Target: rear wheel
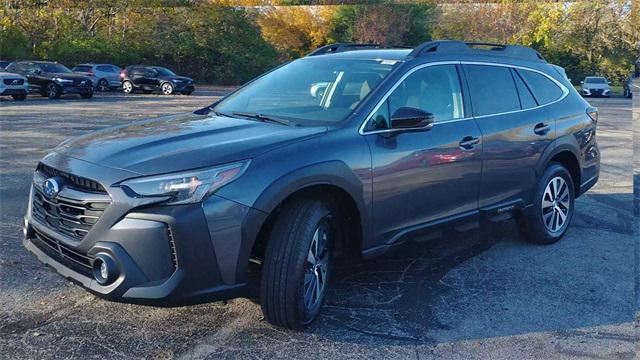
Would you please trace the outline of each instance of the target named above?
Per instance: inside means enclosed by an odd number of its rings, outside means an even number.
[[[527,241],[542,244],[550,244],[556,242],[562,238],[566,232],[571,221],[574,211],[575,194],[574,190],[573,181],[569,172],[561,165],[557,163],[552,163],[547,169],[543,175],[538,186],[532,210],[528,215],[521,214],[517,217],[518,227],[521,233]]]
[[[172,84],[168,82],[166,82],[161,85],[161,92],[165,95],[169,95],[173,94],[174,90],[174,88]]]
[[[262,272],[261,295],[261,306],[266,319],[272,324],[292,329],[301,329],[313,321],[319,312],[326,293],[330,270],[330,250],[335,227],[330,209],[324,202],[312,199],[298,199],[286,205],[276,221],[267,246],[264,265]]]
[[[17,95],[12,95],[12,98],[17,101],[23,101],[27,98],[27,94],[15,94]]]
[[[127,80],[122,83],[123,92],[126,94],[130,94],[134,92],[134,88],[132,82],[128,80]]]
[[[58,85],[54,83],[49,83],[46,88],[46,96],[50,99],[57,99],[61,96],[61,92],[62,92]]]

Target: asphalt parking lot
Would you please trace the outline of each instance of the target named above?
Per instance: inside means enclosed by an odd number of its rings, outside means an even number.
[[[46,268],[21,246],[21,219],[25,212],[31,175],[38,160],[63,139],[89,131],[144,118],[193,110],[213,102],[224,90],[209,89],[190,96],[99,94],[88,101],[73,97],[52,101],[32,95],[26,102],[0,101],[0,358],[230,358],[241,357],[262,358],[436,358],[455,359],[484,358],[500,359],[527,358],[635,358],[637,336],[634,324],[637,242],[636,224],[633,212],[631,100],[619,98],[589,100],[600,109],[598,137],[602,154],[601,178],[596,187],[577,201],[576,215],[565,239],[551,246],[535,246],[519,240],[514,223],[486,227],[478,232],[452,234],[428,243],[414,243],[369,262],[339,266],[320,318],[304,333],[281,330],[261,320],[260,306],[252,300],[244,299],[181,308],[165,309],[107,302],[91,295]]]

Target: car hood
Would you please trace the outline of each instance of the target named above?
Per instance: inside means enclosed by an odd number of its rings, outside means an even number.
[[[167,80],[176,80],[189,81],[193,81],[192,79],[187,77],[181,76],[167,76],[163,78]]]
[[[143,175],[151,175],[205,167],[254,157],[269,150],[325,133],[327,127],[304,127],[290,126],[212,115],[200,115],[189,113],[136,122],[127,125],[109,128],[67,140],[54,149],[55,152],[96,164],[131,171]]]
[[[17,79],[21,79],[25,80],[27,79],[23,76],[19,74],[7,72],[4,72],[0,71],[0,79],[8,78]]]

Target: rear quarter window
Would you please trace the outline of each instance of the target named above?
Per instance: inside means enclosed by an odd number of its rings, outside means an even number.
[[[559,100],[563,95],[563,91],[557,84],[547,77],[539,73],[527,70],[519,69],[516,71],[521,75],[536,99],[539,105],[544,105]]]
[[[73,69],[73,71],[78,72],[91,72],[92,70],[93,69],[89,66],[75,66]]]
[[[520,110],[521,108],[518,93],[509,67],[504,67],[488,65],[464,65],[464,70],[470,91],[472,105],[474,116],[488,115]]]

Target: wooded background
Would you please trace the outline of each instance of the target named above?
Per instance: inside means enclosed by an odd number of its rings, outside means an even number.
[[[3,0],[3,7],[0,11],[0,59],[43,59],[54,60],[70,66],[83,62],[105,62],[119,65],[142,64],[164,65],[179,73],[191,76],[200,82],[216,84],[240,84],[282,62],[299,57],[324,44],[335,42],[369,42],[410,47],[431,39],[454,39],[527,45],[538,49],[550,62],[563,66],[575,84],[588,75],[603,75],[618,83],[628,76],[640,52],[640,0],[598,0],[566,2],[552,1],[463,1],[407,3],[381,0],[358,5],[272,6],[273,2],[256,1],[154,0],[98,0],[82,1],[60,0]],[[302,4],[306,1],[282,0],[279,5]]]

